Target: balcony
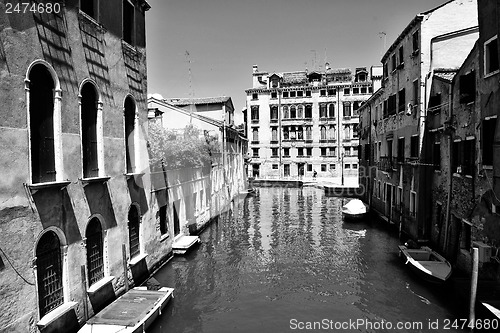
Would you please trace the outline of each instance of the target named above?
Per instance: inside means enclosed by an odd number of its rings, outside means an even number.
[[[251,122],[253,124],[259,123],[259,119],[252,119]]]
[[[397,157],[395,157],[381,156],[378,163],[377,162],[377,167],[382,171],[391,172],[397,169]]]
[[[278,119],[270,119],[270,123],[278,123]]]
[[[277,144],[280,142],[277,140],[272,140],[271,139],[270,144]]]
[[[257,145],[261,142],[257,140],[253,140],[252,142],[251,140],[251,144]]]

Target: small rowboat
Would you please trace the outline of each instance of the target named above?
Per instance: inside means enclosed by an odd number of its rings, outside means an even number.
[[[433,283],[443,283],[451,276],[452,270],[451,264],[442,256],[428,247],[422,247],[419,249],[410,249],[403,245],[399,245],[400,254],[406,261],[405,263],[419,276],[426,281]]]
[[[343,216],[346,221],[356,221],[361,220],[365,218],[368,212],[367,205],[362,202],[361,200],[357,199],[353,199],[343,206],[342,211]]]
[[[161,314],[162,310],[173,296],[173,288],[169,288],[163,287],[158,290],[147,290],[147,287],[137,287],[130,290],[120,297],[89,320],[77,333],[143,333],[152,323]]]

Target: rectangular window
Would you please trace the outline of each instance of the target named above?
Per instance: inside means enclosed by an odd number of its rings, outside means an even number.
[[[312,172],[312,164],[307,164],[307,170],[308,172]]]
[[[419,155],[419,136],[417,135],[415,135],[411,137],[410,148],[410,157],[415,158],[417,158]]]
[[[353,88],[353,94],[359,94],[359,88],[355,87],[357,88]]]
[[[403,136],[402,138],[398,138],[398,145],[397,149],[398,149],[397,161],[400,163],[404,163],[405,157],[405,139]]]
[[[306,90],[306,97],[311,97],[311,91],[310,90]]]
[[[352,169],[357,169],[358,167],[359,166],[355,163],[352,164]]]
[[[290,164],[284,164],[284,176],[290,176]]]
[[[312,156],[312,148],[306,148],[306,152],[307,156]]]
[[[416,217],[416,206],[417,202],[416,193],[415,191],[410,191],[410,216],[415,217]]]
[[[253,141],[258,141],[259,139],[258,133],[258,129],[257,128],[253,128],[252,133],[252,137]]]
[[[278,141],[278,133],[277,128],[272,128],[272,135],[271,140],[274,141]]]
[[[351,106],[350,102],[344,102],[343,105],[343,116],[346,117],[350,117],[351,115]]]
[[[327,152],[327,148],[323,147],[320,148],[321,155],[322,157],[326,157]]]
[[[252,93],[252,100],[258,100],[258,93]]]
[[[336,164],[330,164],[330,170],[332,170],[336,169]]]
[[[366,94],[367,92],[367,87],[361,87],[361,94]]]
[[[493,145],[496,126],[497,118],[491,118],[489,119],[484,119],[482,122],[482,163],[484,165],[493,165]]]
[[[345,169],[351,169],[351,165],[349,164],[345,164]]]
[[[413,32],[412,40],[412,44],[413,48],[412,50],[414,54],[419,50],[419,33],[417,30],[414,34]]]
[[[272,164],[272,168],[273,170],[277,170],[279,166],[277,165],[279,164]]]
[[[388,115],[392,115],[396,114],[397,110],[397,107],[396,94],[392,94],[394,95],[390,95],[388,101]]]
[[[402,112],[405,111],[406,106],[405,97],[405,90],[404,88],[398,92],[398,112]]]
[[[476,87],[475,76],[475,71],[471,71],[470,73],[463,75],[460,76],[459,84],[460,92],[460,103],[467,103],[474,102],[475,100]]]
[[[277,97],[277,92],[271,92],[271,99],[276,99]]]
[[[471,248],[471,224],[462,220],[461,226],[460,243],[460,248],[469,251]]]
[[[304,91],[301,90],[297,91],[297,97],[303,97],[303,92]]]
[[[320,96],[326,96],[326,90],[322,89],[321,91],[320,89]]]
[[[461,173],[461,167],[460,165],[462,157],[461,150],[462,142],[460,141],[454,141],[452,145],[452,172],[455,173]]]
[[[336,156],[336,147],[330,147],[329,150],[329,156],[334,157]]]
[[[349,95],[350,93],[350,88],[344,88],[344,95]]]
[[[389,160],[390,163],[392,160],[392,156],[393,156],[392,152],[393,148],[393,141],[392,139],[388,139],[386,140],[387,148],[387,157]]]
[[[439,142],[435,142],[433,146],[433,162],[434,170],[440,170],[441,168],[441,146]]]
[[[437,93],[435,94],[430,96],[429,103],[429,111],[432,112],[440,112],[441,110],[441,93]]]
[[[329,89],[328,92],[328,96],[332,96],[335,95],[335,90],[333,89]]]
[[[474,174],[475,164],[475,139],[468,139],[464,141],[463,162],[462,171],[464,175],[468,175],[471,176]]]
[[[289,95],[291,99],[292,98],[295,98],[296,96],[296,92],[294,91],[290,91]]]
[[[259,155],[259,148],[252,148],[253,153],[253,157],[257,157],[258,159]]]
[[[404,63],[404,53],[403,46],[401,46],[398,51],[399,60],[399,64],[401,68]]]
[[[290,148],[283,148],[283,153],[284,157],[289,157],[290,155]]]
[[[99,0],[80,0],[80,10],[82,11],[89,16],[96,20],[98,19],[97,14],[97,7],[98,9],[97,1]]]
[[[272,157],[278,157],[278,148],[273,148],[271,149],[272,151]]]
[[[484,47],[484,64],[485,76],[494,74],[499,72],[499,65],[498,44],[498,40],[496,36],[485,42]]]
[[[283,94],[283,98],[288,98],[289,96],[289,92],[288,91],[284,91]]]
[[[326,172],[327,170],[327,165],[325,164],[321,164],[321,170],[322,172]]]
[[[122,19],[123,27],[123,32],[122,30],[123,36],[122,35],[123,39],[126,43],[133,45],[134,39],[133,37],[134,33],[135,22],[134,21],[134,15],[135,9],[133,5],[127,0],[123,0],[123,21]]]
[[[325,104],[320,104],[319,106],[320,114],[320,118],[326,118],[327,116],[327,105]]]
[[[413,105],[415,106],[419,104],[419,85],[418,80],[414,80],[416,81],[413,81]]]
[[[391,58],[392,70],[393,71],[395,71],[397,67],[396,56],[394,53]]]
[[[251,120],[254,121],[254,120],[257,121],[259,120],[259,106],[251,106]]]
[[[297,147],[297,156],[303,156],[303,148],[299,147],[298,149]]]

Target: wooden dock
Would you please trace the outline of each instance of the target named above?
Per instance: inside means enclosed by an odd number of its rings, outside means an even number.
[[[143,333],[161,313],[162,310],[173,296],[174,289],[163,287],[156,291],[147,289],[146,287],[137,287],[127,292],[90,319],[87,322],[79,331],[79,333]]]

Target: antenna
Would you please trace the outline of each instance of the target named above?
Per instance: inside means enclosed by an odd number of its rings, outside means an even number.
[[[380,39],[381,37],[381,40],[383,35],[383,49],[381,51],[381,56],[383,55],[385,50],[386,50],[386,42],[387,36],[386,32],[383,31],[378,33]]]
[[[194,88],[192,82],[192,75],[191,64],[192,62],[190,56],[190,54],[187,49],[185,52],[186,61],[188,65],[188,69],[189,89],[189,93],[191,98],[193,99],[194,97]],[[193,105],[192,102],[190,106],[190,112],[192,116],[192,111]],[[192,122],[192,117],[190,117],[190,122]]]
[[[316,70],[316,50],[309,50],[314,53],[314,58],[312,60],[312,69],[313,71]]]

